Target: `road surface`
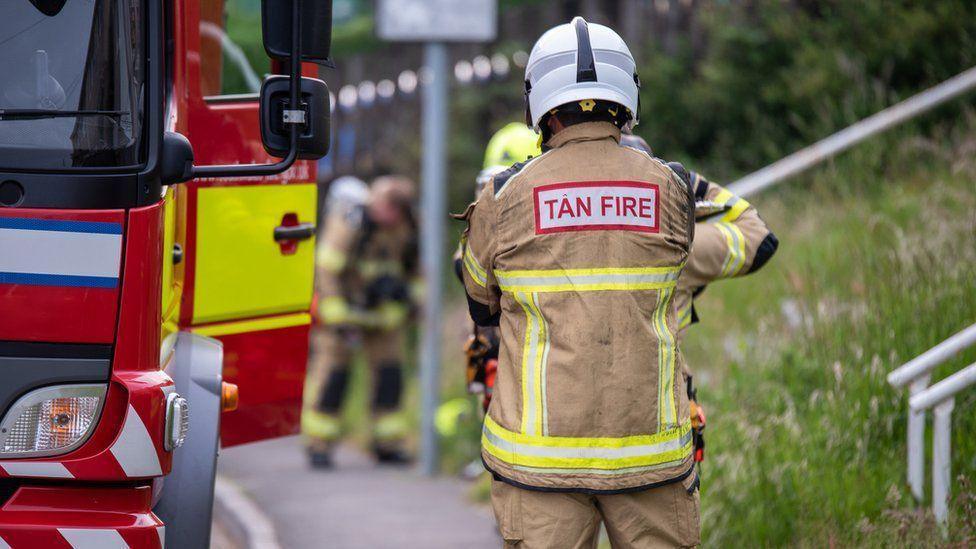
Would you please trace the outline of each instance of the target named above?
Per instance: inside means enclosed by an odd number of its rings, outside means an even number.
[[[377,467],[368,456],[350,447],[342,447],[336,455],[337,467],[330,471],[314,471],[308,468],[298,436],[222,450],[217,473],[238,485],[273,522],[280,545],[287,549],[316,548],[356,549],[393,548],[405,549],[438,548],[495,549],[501,545],[489,507],[473,505],[467,497],[469,483],[451,478],[427,479],[411,469]]]

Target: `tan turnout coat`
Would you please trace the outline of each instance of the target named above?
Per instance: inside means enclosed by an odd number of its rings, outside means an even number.
[[[693,228],[693,197],[687,184],[661,161],[619,144],[619,131],[610,123],[594,122],[571,126],[550,139],[551,150],[496,176],[465,215],[470,224],[463,240],[464,283],[473,315],[483,321],[498,314],[502,339],[497,382],[483,430],[482,456],[487,467],[499,478],[523,487],[591,492],[617,492],[642,489],[684,478],[692,471],[689,409],[684,387],[677,382],[684,362],[675,338],[678,327],[673,300],[679,275],[688,258]]]

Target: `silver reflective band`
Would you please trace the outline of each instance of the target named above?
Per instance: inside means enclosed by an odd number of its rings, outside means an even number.
[[[165,424],[164,433],[164,450],[171,451],[183,445],[187,435],[189,427],[189,406],[188,401],[177,393],[173,392],[168,395],[167,399]]]
[[[107,387],[103,384],[77,384],[45,387],[29,392],[14,403],[0,422],[0,458],[40,457],[65,454],[81,446],[93,432],[102,408]]]
[[[666,285],[676,281],[680,273],[678,269],[662,272],[613,272],[609,273],[570,271],[555,271],[538,276],[525,276],[517,272],[511,274],[496,270],[495,274],[503,291],[569,291],[591,289],[639,289],[644,286]]]
[[[608,460],[649,456],[679,450],[690,443],[692,435],[690,431],[677,438],[653,444],[616,447],[605,447],[583,446],[576,447],[560,446],[539,446],[520,443],[516,444],[497,436],[484,425],[483,430],[483,436],[500,449],[517,455],[552,458],[608,459]]]

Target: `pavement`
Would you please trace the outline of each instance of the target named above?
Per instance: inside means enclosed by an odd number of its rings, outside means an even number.
[[[210,549],[242,549],[242,544],[229,533],[224,525],[216,519],[212,525]]]
[[[291,549],[327,547],[339,549],[414,549],[442,548],[491,549],[501,547],[490,508],[472,503],[467,496],[471,484],[455,478],[426,478],[411,468],[380,467],[366,454],[350,446],[343,446],[338,449],[335,468],[327,471],[313,470],[308,467],[299,437],[289,437],[222,450],[218,463],[218,474],[233,483],[270,519],[281,547]]]

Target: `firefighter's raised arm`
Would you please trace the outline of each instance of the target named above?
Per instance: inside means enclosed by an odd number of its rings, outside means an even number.
[[[696,225],[694,241],[689,259],[678,285],[688,288],[700,288],[717,279],[743,276],[759,269],[772,257],[778,246],[778,240],[750,203],[694,172],[690,172],[696,200]]]

